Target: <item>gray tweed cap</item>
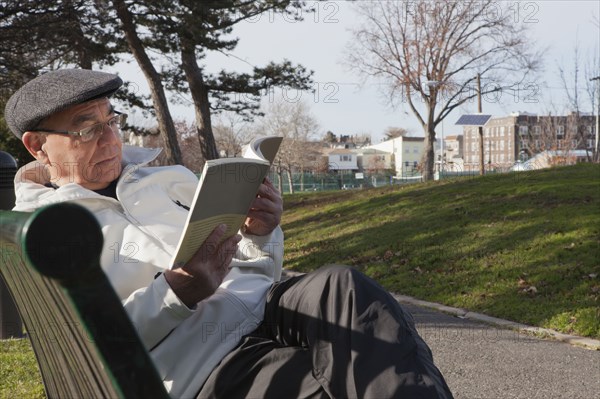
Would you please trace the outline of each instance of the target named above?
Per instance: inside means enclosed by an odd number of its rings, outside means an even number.
[[[4,117],[9,128],[17,137],[21,138],[24,132],[34,128],[45,118],[68,107],[98,98],[110,96],[119,89],[123,82],[117,75],[96,71],[81,69],[63,69],[45,73],[28,82],[12,95],[6,104]]]

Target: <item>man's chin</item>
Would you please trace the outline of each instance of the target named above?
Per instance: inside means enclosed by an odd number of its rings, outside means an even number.
[[[90,173],[86,177],[87,182],[91,185],[96,186],[105,186],[96,189],[104,188],[109,185],[112,181],[118,179],[122,171],[122,166],[119,158],[104,161],[96,164],[90,169]]]

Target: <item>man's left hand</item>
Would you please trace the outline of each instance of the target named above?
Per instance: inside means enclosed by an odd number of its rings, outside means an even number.
[[[249,234],[263,236],[271,233],[280,223],[283,210],[283,201],[281,195],[268,178],[265,178],[259,189],[256,199],[253,202],[244,225],[243,232]]]

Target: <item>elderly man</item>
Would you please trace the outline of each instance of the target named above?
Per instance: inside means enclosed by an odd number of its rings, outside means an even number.
[[[147,167],[159,151],[123,146],[119,134],[125,116],[113,107],[109,98],[123,83],[118,76],[90,70],[59,70],[43,74],[25,85],[6,103],[5,118],[11,130],[37,160],[21,168],[15,178],[16,210],[29,211],[55,202],[74,201],[93,212],[101,225],[105,240],[101,263],[152,358],[172,397],[372,397],[448,398],[452,394],[433,362],[429,348],[418,335],[411,318],[379,285],[349,267],[330,267],[280,282],[283,253],[283,234],[279,226],[282,210],[282,197],[268,180],[262,185],[241,233],[218,244],[225,230],[218,226],[191,260],[180,268],[171,269],[169,263],[180,235],[197,183],[195,174],[181,166]]]

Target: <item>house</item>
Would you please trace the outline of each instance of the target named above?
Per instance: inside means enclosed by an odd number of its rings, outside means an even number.
[[[411,137],[401,136],[367,147],[369,149],[374,149],[392,154],[393,163],[396,177],[399,177],[417,173],[417,169],[420,163],[425,150],[425,137]]]
[[[358,166],[359,170],[364,171],[368,171],[374,173],[380,173],[386,170],[390,170],[394,169],[393,155],[392,153],[372,148],[366,148],[357,150],[356,149]]]
[[[464,170],[463,149],[463,135],[449,135],[444,138],[443,153],[443,161],[444,163],[443,168],[447,171],[458,172]]]
[[[358,170],[358,159],[357,154],[353,151],[349,149],[342,148],[338,148],[327,152],[328,162],[330,171],[354,171]]]

